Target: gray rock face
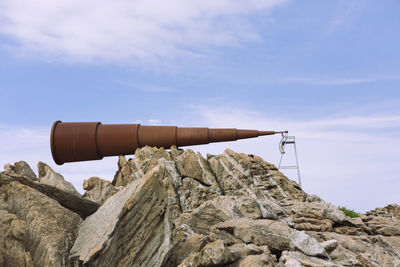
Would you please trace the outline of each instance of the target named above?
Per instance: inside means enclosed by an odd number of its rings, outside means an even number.
[[[16,249],[16,254],[7,255],[7,249],[2,250],[3,257],[3,261],[9,263],[13,262],[17,264],[21,263],[38,266],[65,266],[67,263],[69,252],[74,240],[81,219],[79,215],[61,206],[58,202],[35,190],[29,187],[16,182],[12,182],[0,187],[0,207],[4,216],[1,216],[2,224],[9,224],[10,228],[8,232],[3,236],[3,242],[6,246],[13,245]]]
[[[114,186],[110,183],[110,182],[97,177],[92,177],[87,180],[84,180],[83,187],[86,191],[83,197],[86,199],[93,201],[99,204],[103,204],[106,199],[113,195],[121,189]]]
[[[28,229],[27,225],[25,221],[21,220],[14,214],[8,212],[8,211],[0,209],[0,266],[34,266],[33,263],[32,257],[25,244],[28,243]]]
[[[39,181],[40,183],[49,185],[57,188],[63,191],[68,192],[77,196],[81,196],[80,195],[73,186],[70,182],[64,180],[64,177],[60,174],[52,170],[51,167],[44,163],[40,161],[38,164]]]
[[[228,149],[221,155],[209,155],[205,158],[190,150],[180,150],[173,146],[170,150],[146,147],[136,150],[134,158],[127,160],[123,155],[118,158],[118,168],[112,183],[93,176],[84,182],[84,199],[58,174],[43,163],[39,163],[39,180],[32,176],[25,164],[7,165],[0,175],[0,265],[47,266],[60,264],[64,266],[264,266],[400,266],[400,205],[394,204],[363,214],[358,218],[348,218],[338,208],[316,196],[306,194],[295,182],[288,179],[273,166],[256,156],[236,153]]]
[[[14,165],[8,164],[7,163],[4,167],[5,172],[19,176],[32,180],[36,180],[37,179],[36,175],[30,167],[25,161],[17,161],[19,162],[15,162]]]
[[[326,251],[325,252],[325,247],[321,244],[315,239],[311,237],[302,231],[296,231],[289,234],[288,237],[290,241],[294,248],[302,252],[307,255],[312,256],[323,258],[328,258],[328,255]]]
[[[82,264],[90,266],[129,266],[133,264],[137,266],[160,266],[169,248],[171,232],[167,205],[168,205],[167,194],[164,187],[159,178],[159,168],[155,167],[152,171],[150,171],[141,179],[130,184],[125,188],[111,197],[100,207],[98,211],[86,219],[79,230],[77,238],[71,252],[71,257],[76,265]]]
[[[83,218],[85,218],[90,215],[94,213],[98,208],[99,204],[90,200],[85,199],[78,195],[77,194],[65,191],[47,184],[40,183],[38,179],[34,180],[20,176],[16,174],[11,174],[4,172],[0,172],[0,185],[7,184],[13,182],[17,182],[25,185],[40,192],[53,199],[59,202],[60,205],[77,213]]]

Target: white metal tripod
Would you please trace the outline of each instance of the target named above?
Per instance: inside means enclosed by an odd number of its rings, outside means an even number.
[[[287,131],[286,132],[282,132],[282,138],[279,143],[279,148],[281,155],[281,156],[278,167],[279,170],[284,169],[297,169],[298,179],[299,184],[300,188],[302,187],[301,183],[301,179],[299,167],[297,152],[295,138],[295,136],[288,136]],[[286,154],[285,151],[286,145],[293,145],[294,147],[295,157],[296,161],[296,165],[293,165],[281,166],[283,156]]]

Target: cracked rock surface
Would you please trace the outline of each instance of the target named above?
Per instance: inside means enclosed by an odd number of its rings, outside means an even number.
[[[118,169],[112,181],[92,177],[84,182],[85,193],[82,198],[70,183],[44,163],[38,163],[39,173],[38,178],[26,163],[7,164],[4,172],[0,173],[0,266],[396,266],[400,266],[400,205],[393,204],[363,214],[358,218],[348,218],[338,208],[316,196],[305,193],[297,184],[280,173],[275,166],[254,155],[238,153],[228,149],[220,155],[209,155],[205,158],[199,153],[188,150],[145,147],[137,150],[133,159],[118,158]],[[71,198],[74,204],[68,204]]]

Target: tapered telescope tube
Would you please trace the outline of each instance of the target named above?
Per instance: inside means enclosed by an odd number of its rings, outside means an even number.
[[[253,130],[225,129],[193,128],[170,126],[143,126],[139,124],[102,124],[99,122],[67,122],[55,121],[52,127],[50,144],[53,158],[59,166],[66,162],[97,160],[107,156],[113,156],[133,154],[138,147],[151,146],[169,148],[174,144],[178,147],[185,146],[205,144],[216,142],[234,141],[240,139],[251,138],[266,135],[271,135],[282,132]]]

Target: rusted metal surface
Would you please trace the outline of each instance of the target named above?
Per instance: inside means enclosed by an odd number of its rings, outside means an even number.
[[[239,139],[252,138],[264,135],[271,135],[282,132],[268,131],[244,130],[231,128],[225,129],[194,128],[170,126],[142,126],[139,124],[102,124],[99,122],[66,122],[56,121],[53,125],[51,133],[51,149],[54,161],[60,165],[66,162],[84,161],[101,159],[106,156],[113,156],[133,154],[138,147],[151,146],[169,148],[173,145],[180,147],[184,146],[206,144],[213,142],[217,142],[234,141]]]

